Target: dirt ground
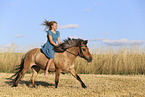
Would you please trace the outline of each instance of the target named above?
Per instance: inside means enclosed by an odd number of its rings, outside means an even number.
[[[43,73],[38,75],[35,80],[35,82],[37,86],[36,88],[33,88],[30,81],[31,75],[32,74],[25,74],[25,75],[20,82],[18,86],[19,87],[13,88],[15,87],[11,87],[12,83],[12,80],[8,79],[6,79],[14,74],[11,73],[0,73],[0,97],[145,97],[145,76],[143,75],[105,75],[85,74],[79,74],[79,75],[87,87],[87,89],[83,89],[80,84],[72,75],[68,74],[62,75],[61,73],[59,85],[57,89],[55,88],[54,83],[55,74],[53,73],[52,73],[48,75],[48,79],[45,78]]]

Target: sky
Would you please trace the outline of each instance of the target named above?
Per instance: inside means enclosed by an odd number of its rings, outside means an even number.
[[[145,0],[0,0],[0,48],[8,48],[15,44],[18,48],[32,46],[38,45],[36,46],[41,47],[47,40],[45,30],[44,32],[45,26],[41,25],[45,19],[51,21],[56,21],[58,24],[58,29],[56,29],[60,32],[60,36],[61,42],[68,37],[74,38],[78,38],[87,39],[90,44],[100,43],[104,45],[120,46],[121,45],[145,45]]]

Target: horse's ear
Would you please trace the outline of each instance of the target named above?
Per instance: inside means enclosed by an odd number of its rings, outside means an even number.
[[[71,40],[70,36],[69,38],[68,36],[68,40]]]
[[[88,42],[88,40],[86,40],[82,43],[86,45]]]

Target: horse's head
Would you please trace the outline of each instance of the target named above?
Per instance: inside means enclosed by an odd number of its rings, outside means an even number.
[[[61,53],[65,51],[67,50],[66,49],[73,47],[77,47],[80,49],[76,50],[78,51],[77,54],[78,55],[74,54],[72,52],[66,51],[70,53],[77,56],[77,55],[87,60],[89,62],[93,61],[92,60],[92,55],[91,55],[87,46],[88,40],[77,39],[73,39],[67,38],[69,39],[64,40],[64,42],[58,46],[56,47],[54,47],[55,52]]]
[[[89,49],[87,46],[88,40],[85,40],[81,41],[81,42],[79,46],[79,51],[78,55],[83,58],[87,60],[89,62],[93,61],[92,60],[92,55],[90,54]]]

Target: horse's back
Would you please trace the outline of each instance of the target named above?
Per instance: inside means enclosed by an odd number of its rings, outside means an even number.
[[[48,62],[49,58],[44,55],[44,52],[43,54],[40,48],[36,48],[31,50],[33,51],[31,52],[36,52],[35,57],[35,64],[40,68],[44,70],[45,70],[46,66]],[[51,71],[55,71],[55,69],[54,62],[52,62],[49,69]]]
[[[39,48],[34,48],[36,49],[29,50],[24,56],[25,59],[24,60],[25,65],[30,66],[35,65],[35,57],[37,53],[39,50]]]

